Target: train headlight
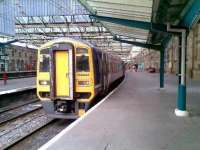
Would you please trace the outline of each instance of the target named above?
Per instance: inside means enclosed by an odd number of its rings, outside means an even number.
[[[45,80],[40,80],[39,83],[41,85],[49,85],[49,81]]]
[[[81,86],[88,86],[89,85],[89,81],[78,81],[78,84]]]

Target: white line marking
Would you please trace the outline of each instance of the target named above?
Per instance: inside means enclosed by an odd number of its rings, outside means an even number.
[[[42,104],[33,104],[35,105],[31,105],[34,107],[42,107]]]
[[[125,77],[123,81],[118,87],[117,87],[107,95],[104,99],[99,102],[85,113],[82,117],[79,118],[68,126],[68,127],[63,130],[53,138],[37,150],[46,150],[51,146],[63,136],[78,124],[83,120],[98,107],[113,94],[125,81]]]
[[[11,90],[1,91],[0,94],[1,95],[7,94],[14,93],[22,91],[36,88],[35,84],[34,86],[25,87],[21,88],[13,89]]]

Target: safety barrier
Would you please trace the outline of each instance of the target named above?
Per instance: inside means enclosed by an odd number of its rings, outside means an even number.
[[[34,70],[30,71],[25,71],[11,72],[6,72],[6,74],[9,80],[10,79],[22,78],[31,77],[35,77],[36,75],[36,71]],[[4,72],[0,72],[0,80],[3,80]]]

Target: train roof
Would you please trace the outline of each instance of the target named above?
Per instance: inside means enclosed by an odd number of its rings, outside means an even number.
[[[77,44],[81,44],[79,43],[84,44],[85,44],[85,45],[90,47],[94,47],[95,46],[91,44],[91,43],[77,39],[74,39],[65,37],[63,38],[59,38],[49,41],[46,43],[42,45],[41,44],[41,48],[40,46],[39,49],[43,49],[49,47],[51,45],[55,44],[56,43],[60,43],[64,41],[67,42],[71,42]]]
[[[40,47],[38,48],[40,49],[38,50],[43,49],[47,48],[56,43],[60,43],[64,41],[67,42],[71,42],[76,44],[80,44],[80,43],[85,45],[86,46],[93,48],[98,51],[109,54],[111,56],[115,57],[120,58],[119,56],[115,55],[112,54],[105,51],[99,49],[94,45],[86,41],[84,41],[80,39],[76,39],[65,37],[61,38],[58,38],[50,41],[44,44]]]

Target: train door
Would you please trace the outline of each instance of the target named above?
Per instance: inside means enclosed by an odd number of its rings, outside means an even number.
[[[71,45],[65,44],[59,44],[55,47],[57,48],[53,48],[53,55],[54,63],[52,64],[53,66],[53,85],[54,97],[59,99],[68,100],[73,100],[74,82],[73,63],[73,50]]]
[[[59,51],[59,50],[55,52],[55,75],[56,87],[55,91],[56,93],[56,97],[69,97],[70,95],[70,89],[69,82],[70,84],[69,69],[69,55],[68,51]]]

